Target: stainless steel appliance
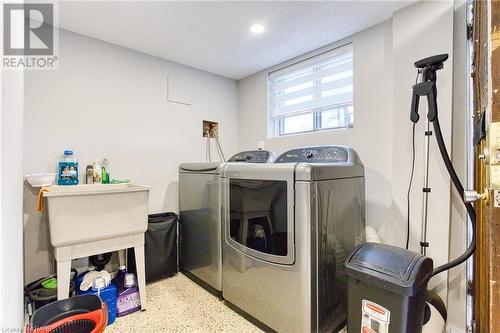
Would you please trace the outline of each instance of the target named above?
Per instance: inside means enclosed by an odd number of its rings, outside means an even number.
[[[220,185],[219,167],[220,163],[182,163],[179,167],[180,254],[179,261],[179,268],[188,276],[213,293],[220,295],[222,288],[222,245]],[[244,163],[266,163],[275,161],[275,153],[264,150],[240,152],[229,159],[229,163],[239,162]]]
[[[365,218],[364,167],[354,150],[344,146],[322,146],[290,150],[279,157],[275,163],[258,165],[228,163],[221,165],[222,207],[224,226],[223,259],[223,297],[229,305],[241,310],[277,332],[334,332],[340,330],[346,323],[347,281],[344,272],[344,263],[347,253],[357,245],[364,241]]]

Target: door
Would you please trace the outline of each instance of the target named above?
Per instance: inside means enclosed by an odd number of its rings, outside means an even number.
[[[499,168],[498,155],[498,135],[500,123],[500,94],[496,93],[500,86],[500,48],[498,47],[500,39],[500,1],[484,1],[474,0],[473,36],[474,48],[473,86],[475,145],[475,158],[474,162],[475,182],[475,190],[480,193],[489,194],[489,199],[478,200],[475,205],[476,213],[476,248],[473,264],[473,284],[471,288],[473,295],[473,319],[472,332],[500,332],[500,293],[498,288],[500,280],[500,229],[500,190],[495,170]],[[485,129],[489,132],[489,141],[485,136]]]
[[[225,235],[225,241],[234,249],[242,252],[249,256],[268,262],[289,265],[293,264],[295,260],[294,231],[294,164],[281,164],[253,165],[233,164],[227,166],[223,172],[224,202],[223,206]]]

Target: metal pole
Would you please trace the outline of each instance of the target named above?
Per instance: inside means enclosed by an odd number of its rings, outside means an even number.
[[[421,230],[421,239],[420,244],[421,250],[421,254],[426,255],[426,251],[428,244],[426,239],[428,218],[428,204],[429,194],[431,190],[429,186],[429,174],[430,152],[430,137],[432,133],[430,126],[430,123],[427,119],[427,126],[425,134],[425,156],[424,164],[425,162],[424,176],[423,199],[423,210]]]

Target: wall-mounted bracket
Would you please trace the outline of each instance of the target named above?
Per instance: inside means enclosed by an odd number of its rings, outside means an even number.
[[[464,201],[468,203],[470,202],[474,202],[478,200],[485,200],[485,203],[488,204],[490,199],[489,191],[486,188],[483,193],[478,193],[477,191],[469,190],[464,190]]]

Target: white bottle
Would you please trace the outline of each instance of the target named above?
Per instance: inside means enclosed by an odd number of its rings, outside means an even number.
[[[94,183],[102,183],[102,176],[101,163],[97,161],[93,163],[94,175]]]

